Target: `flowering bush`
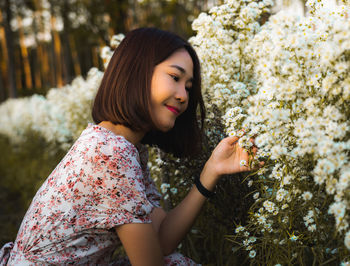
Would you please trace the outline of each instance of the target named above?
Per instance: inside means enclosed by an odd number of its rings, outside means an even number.
[[[226,114],[222,116],[228,135],[236,135],[242,127],[247,132],[240,140],[240,145],[248,149],[252,146],[250,138],[257,136],[255,142],[259,149],[256,158],[266,160],[265,167],[250,176],[249,186],[254,181],[256,191],[251,195],[255,202],[249,210],[250,218],[246,226],[238,226],[233,241],[242,238],[241,245],[256,263],[270,264],[308,261],[312,263],[333,262],[349,259],[350,235],[348,226],[350,170],[349,166],[350,130],[348,119],[350,113],[349,104],[350,87],[349,70],[350,53],[349,6],[343,5],[334,10],[325,10],[321,1],[309,1],[307,5],[313,9],[307,17],[292,16],[281,11],[260,28],[261,15],[270,3],[263,1],[256,3],[252,1],[227,1],[224,5],[214,8],[207,14],[201,14],[192,26],[198,33],[191,40],[201,58],[204,73],[203,78],[208,105],[215,104]],[[256,160],[251,162],[253,166],[257,164]]]
[[[241,127],[246,128],[246,136],[240,140],[242,145],[249,149],[250,145],[249,139],[257,135],[255,142],[259,149],[257,157],[261,159],[267,159],[266,165],[255,174],[254,179],[256,191],[253,195],[255,202],[250,210],[250,220],[246,227],[237,227],[236,232],[243,240],[242,245],[257,262],[270,264],[307,261],[311,257],[314,263],[349,261],[350,240],[349,221],[350,200],[349,196],[350,168],[349,158],[350,142],[349,106],[350,92],[350,41],[349,6],[343,5],[334,10],[323,9],[320,0],[307,3],[313,8],[309,15],[305,17],[291,16],[282,11],[271,17],[244,49],[245,60],[251,63],[251,75],[257,88],[256,93],[248,97],[246,102],[227,111],[224,117],[228,133],[234,135]]]
[[[220,6],[215,7],[210,10],[209,14],[201,13],[191,26],[198,33],[189,40],[195,48],[200,58],[203,71],[203,92],[206,97],[206,103],[208,108],[212,104],[219,106],[224,113],[228,107],[239,106],[250,94],[255,92],[255,85],[250,76],[251,72],[250,70],[251,66],[250,62],[245,60],[244,49],[255,35],[260,29],[259,20],[262,20],[264,13],[268,12],[273,2],[269,0],[265,0],[258,3],[250,0],[244,1],[231,0]],[[210,119],[214,117],[209,112]]]
[[[10,99],[0,105],[0,133],[8,137],[14,143],[20,143],[25,140],[29,132],[37,133],[39,136],[43,136],[47,142],[55,142],[61,145],[64,150],[68,149],[86,127],[88,122],[92,122],[91,114],[92,102],[102,79],[103,73],[95,68],[91,68],[85,80],[81,77],[75,78],[72,83],[59,89],[55,88],[49,90],[46,96],[36,95],[29,97],[17,99]],[[111,48],[117,47],[124,35],[120,34],[112,37],[110,44],[111,47],[104,47],[101,52],[101,56],[106,67],[112,54]]]
[[[27,134],[31,131],[43,136],[46,141],[51,142],[56,142],[61,145],[63,149],[69,148],[74,140],[79,136],[81,132],[86,126],[87,122],[91,121],[91,109],[92,101],[96,92],[102,77],[103,73],[94,68],[89,71],[86,81],[81,77],[75,78],[71,84],[59,89],[54,88],[49,91],[46,96],[36,95],[29,97],[17,99],[10,99],[0,105],[0,133],[9,137],[13,143],[18,143],[25,141]]]

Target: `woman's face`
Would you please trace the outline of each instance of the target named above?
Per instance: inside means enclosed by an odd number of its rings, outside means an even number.
[[[176,118],[184,112],[188,106],[189,92],[192,88],[193,70],[193,64],[192,59],[185,49],[179,49],[164,61],[155,66],[151,82],[151,116],[153,121],[159,130],[165,132],[173,128]]]

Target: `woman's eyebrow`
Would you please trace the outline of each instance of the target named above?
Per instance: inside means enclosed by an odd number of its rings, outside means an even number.
[[[177,69],[181,72],[181,73],[186,74],[186,72],[184,68],[180,66],[176,65],[171,65],[169,66]],[[193,80],[192,76],[189,80],[189,81],[193,81]]]

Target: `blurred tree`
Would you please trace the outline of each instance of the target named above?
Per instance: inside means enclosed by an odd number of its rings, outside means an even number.
[[[5,38],[5,42],[2,42],[2,50],[4,61],[5,62],[1,64],[7,64],[7,81],[4,86],[8,86],[8,97],[13,98],[17,96],[16,84],[15,73],[15,66],[13,38],[13,33],[11,28],[10,23],[12,19],[12,12],[10,6],[10,0],[0,1],[0,22],[2,27],[5,34],[4,33],[1,37]],[[1,93],[5,95],[5,92]]]
[[[212,6],[223,1],[211,1],[208,4],[208,0],[193,0],[189,1],[179,0],[162,0],[158,1],[150,0],[142,0],[140,1],[132,1],[132,8],[129,9],[129,16],[130,18],[129,23],[131,24],[130,28],[134,28],[148,26],[154,26],[165,30],[169,30],[174,32],[187,39],[189,37],[193,35],[191,24],[192,20],[199,15],[200,12],[206,10]]]
[[[104,0],[100,1],[84,0],[61,1],[57,0],[3,0],[0,4],[0,35],[1,39],[0,66],[1,71],[0,102],[9,97],[30,95],[34,93],[44,93],[51,87],[60,87],[70,82],[78,75],[85,75],[92,66],[102,69],[103,65],[99,57],[100,48],[108,43],[112,35],[119,33],[125,33],[137,27],[153,26],[178,33],[182,37],[187,38],[192,35],[191,22],[202,11],[223,1],[217,0],[162,0],[158,1],[152,0]]]
[[[27,89],[32,89],[33,87],[31,73],[31,68],[29,62],[27,45],[25,43],[25,38],[22,25],[22,20],[21,16],[17,16],[16,18],[18,25],[19,42],[21,55],[23,65],[24,69],[25,83]]]

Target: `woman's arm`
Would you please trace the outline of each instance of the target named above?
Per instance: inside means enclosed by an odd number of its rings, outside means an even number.
[[[179,205],[166,214],[165,212],[158,209],[154,210],[151,215],[152,223],[160,224],[158,233],[160,245],[164,255],[168,255],[173,252],[192,226],[202,207],[206,199],[194,186],[185,198],[181,201]],[[213,190],[221,175],[251,170],[247,166],[241,165],[239,161],[243,160],[248,161],[248,153],[237,144],[238,137],[229,137],[222,140],[213,151],[211,156],[204,166],[200,176],[200,180],[204,187],[209,190]]]
[[[120,239],[130,261],[133,266],[157,266],[164,265],[163,255],[160,246],[157,234],[152,224],[147,224],[135,223],[133,224],[127,224],[121,225],[116,227],[116,231]]]
[[[168,255],[172,253],[190,229],[199,213],[202,206],[207,199],[198,191],[196,187],[193,187],[185,198],[172,210],[168,213],[164,212],[161,208],[155,208],[151,214],[152,224],[127,224],[116,227],[116,230],[132,265],[163,265],[163,255]],[[209,190],[213,190],[221,175],[250,170],[247,166],[240,165],[240,161],[244,160],[248,161],[248,153],[238,146],[236,142],[239,139],[235,137],[230,137],[222,140],[213,151],[211,156],[205,165],[201,173],[200,178],[201,183]]]
[[[152,223],[160,224],[158,234],[160,245],[165,256],[173,253],[176,248],[185,236],[192,226],[202,207],[206,199],[197,189],[196,187],[192,187],[192,188],[185,198],[173,209],[166,214],[161,208],[154,209],[151,215]],[[205,187],[210,190],[214,188],[217,181],[215,177],[208,172],[203,170],[200,177],[200,180]]]

